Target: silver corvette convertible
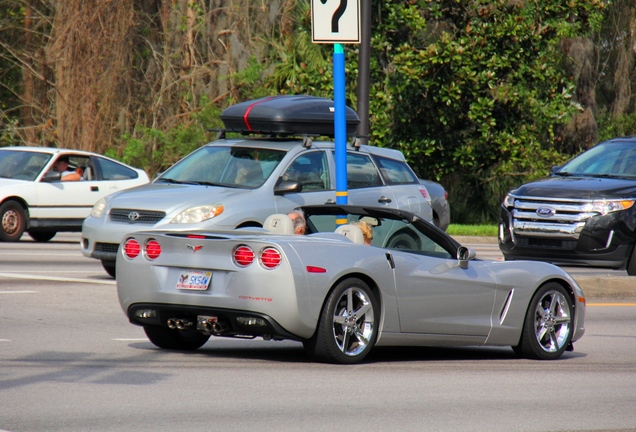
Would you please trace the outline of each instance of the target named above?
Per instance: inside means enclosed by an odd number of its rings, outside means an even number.
[[[205,344],[211,337],[259,337],[276,340],[288,339],[302,342],[307,352],[320,361],[348,364],[360,362],[374,346],[511,346],[519,356],[537,359],[557,359],[584,335],[585,295],[572,277],[558,267],[543,262],[519,261],[504,262],[477,260],[472,249],[462,246],[437,227],[406,211],[354,206],[302,206],[306,221],[306,235],[294,234],[294,222],[285,214],[271,215],[262,227],[222,231],[150,231],[127,234],[117,257],[117,286],[120,303],[130,322],[143,327],[150,342],[163,349],[194,350]]]

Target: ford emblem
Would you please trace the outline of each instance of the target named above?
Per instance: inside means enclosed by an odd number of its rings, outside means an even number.
[[[554,208],[548,207],[540,207],[536,210],[536,214],[541,217],[550,217],[554,216],[556,212]]]
[[[138,220],[140,218],[140,214],[138,212],[134,211],[133,211],[128,214],[128,219],[133,222]]]

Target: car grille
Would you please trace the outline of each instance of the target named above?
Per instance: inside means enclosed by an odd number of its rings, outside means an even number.
[[[130,209],[112,209],[110,212],[110,220],[114,222],[136,223],[153,224],[158,222],[165,217],[165,212]]]
[[[580,235],[588,219],[599,214],[590,210],[590,202],[582,200],[561,200],[523,196],[515,198],[514,207],[511,211],[513,222],[512,229],[515,243],[521,246],[564,249],[569,250],[575,249]]]
[[[119,244],[117,243],[101,243],[97,242],[95,245],[95,251],[100,252],[108,252],[117,253],[118,251]]]

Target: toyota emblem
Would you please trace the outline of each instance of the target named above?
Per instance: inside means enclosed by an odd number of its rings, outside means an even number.
[[[138,211],[133,211],[128,214],[128,219],[133,222],[138,220],[141,216]]]

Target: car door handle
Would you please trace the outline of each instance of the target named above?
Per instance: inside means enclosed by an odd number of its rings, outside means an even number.
[[[337,203],[333,200],[333,199],[329,199],[324,203],[327,205],[332,205]]]
[[[391,199],[385,196],[381,196],[378,200],[379,203],[391,203],[392,201]]]
[[[99,192],[99,187],[97,186],[91,186],[90,188],[91,192]]]

